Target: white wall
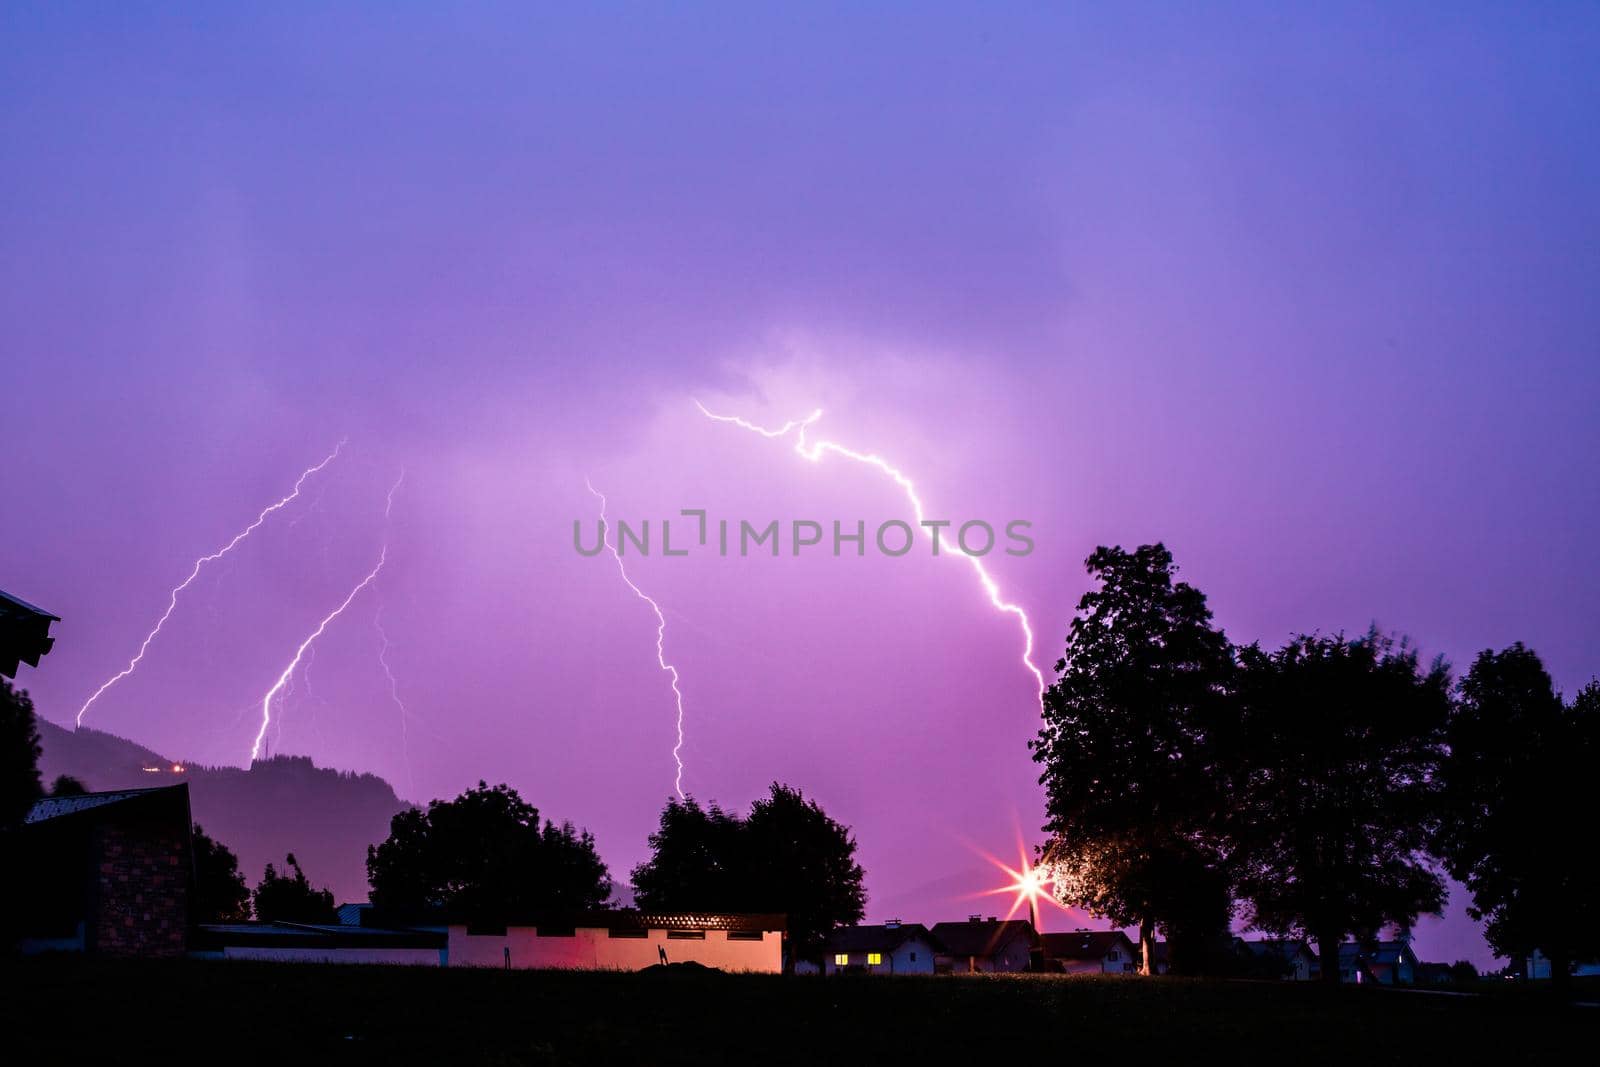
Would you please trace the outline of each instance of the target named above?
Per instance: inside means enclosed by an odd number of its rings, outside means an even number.
[[[782,969],[782,932],[763,931],[761,941],[729,940],[727,930],[707,930],[703,939],[670,939],[665,930],[650,930],[645,938],[613,938],[604,928],[580,928],[570,937],[539,937],[533,927],[509,927],[504,935],[468,935],[463,924],[449,927],[449,964],[455,966],[506,967],[506,949],[512,968],[545,968],[638,970],[660,963],[658,950],[664,949],[670,963],[694,962],[723,970],[779,973]]]
[[[243,960],[348,964],[391,964],[441,966],[444,962],[442,950],[429,948],[297,947],[241,946],[225,946],[221,953],[222,959]]]

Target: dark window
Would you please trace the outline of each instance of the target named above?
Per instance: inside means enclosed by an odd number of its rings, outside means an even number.
[[[913,951],[909,953],[909,962],[917,962],[917,953]]]
[[[503,924],[498,925],[492,924],[476,924],[468,923],[466,930],[467,936],[505,936],[508,928]]]
[[[615,939],[646,939],[648,932],[644,929],[627,928],[623,929],[613,929],[609,930],[609,937]]]
[[[731,930],[727,932],[727,939],[731,941],[759,941],[763,940],[763,932],[754,930]]]
[[[536,931],[536,937],[575,937],[575,926],[539,926]]]
[[[669,930],[667,933],[667,938],[673,940],[705,940],[705,932],[696,930]]]

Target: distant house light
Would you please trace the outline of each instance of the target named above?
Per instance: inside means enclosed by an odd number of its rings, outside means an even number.
[[[848,953],[839,953],[834,956],[834,962],[836,966],[847,966],[849,962],[849,957]]]
[[[185,768],[183,764],[179,763],[174,763],[171,767],[171,772],[175,774],[181,774],[185,772]]]
[[[872,966],[882,965],[882,955],[878,952],[872,952],[868,954],[868,964]]]

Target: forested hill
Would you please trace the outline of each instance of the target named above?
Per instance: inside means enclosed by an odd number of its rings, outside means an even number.
[[[93,729],[70,730],[41,719],[37,722],[44,752],[39,765],[47,787],[60,774],[72,775],[93,791],[189,783],[194,820],[239,856],[241,869],[253,888],[268,861],[281,865],[286,852],[294,852],[312,882],[331,888],[337,902],[366,900],[368,892],[365,870],[366,847],[387,837],[391,816],[408,806],[382,777],[317,767],[308,757],[281,756],[256,763],[249,768],[198,766],[158,754],[134,742]]]

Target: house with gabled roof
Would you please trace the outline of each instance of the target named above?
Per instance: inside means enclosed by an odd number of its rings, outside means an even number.
[[[830,975],[849,971],[873,974],[935,974],[937,956],[944,946],[923,924],[905,923],[895,919],[880,925],[866,925],[837,928],[829,934],[825,944],[823,963],[824,973]]]
[[[964,922],[937,923],[930,932],[944,946],[936,957],[936,967],[942,971],[953,973],[1020,972],[1032,969],[1039,946],[1039,937],[1031,922],[1024,920],[1002,920],[992,917],[985,919],[973,914]]]
[[[1130,974],[1137,972],[1137,948],[1122,931],[1098,931],[1080,930],[1068,933],[1047,933],[1039,935],[1046,969],[1069,974]]]

